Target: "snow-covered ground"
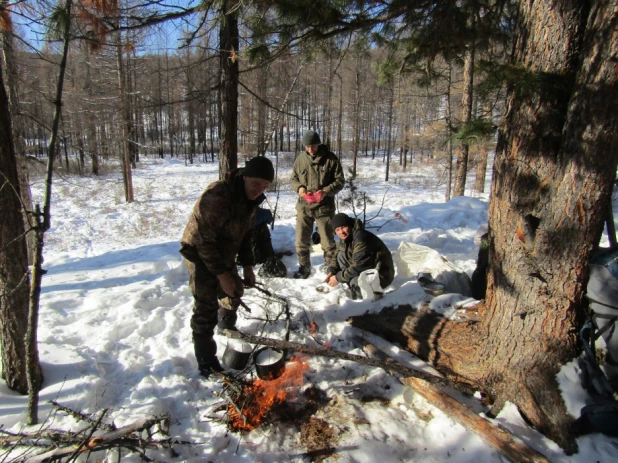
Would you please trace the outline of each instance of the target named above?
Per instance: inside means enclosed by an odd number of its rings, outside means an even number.
[[[228,431],[225,423],[212,418],[214,405],[220,402],[221,382],[204,380],[197,373],[189,324],[192,306],[187,273],[178,250],[180,237],[195,201],[207,185],[218,177],[217,164],[185,165],[182,160],[145,160],[134,173],[135,203],[125,204],[121,179],[116,175],[97,178],[57,177],[53,186],[52,228],[47,235],[39,328],[39,349],[45,380],[40,396],[39,416],[48,428],[76,429],[75,419],[60,413],[48,417],[51,399],[73,409],[94,414],[105,408],[118,427],[142,417],[166,412],[171,416],[171,435],[181,443],[174,445],[177,458],[165,450],[148,450],[147,455],[157,461],[184,462],[264,462],[311,461],[300,441],[299,422],[279,421],[242,435]],[[490,446],[383,371],[352,362],[314,356],[309,358],[304,388],[320,388],[328,399],[314,415],[326,421],[333,430],[335,453],[324,461],[353,462],[486,462],[507,460]],[[375,201],[369,208],[370,226],[395,253],[402,241],[431,247],[468,274],[473,271],[478,250],[473,240],[478,227],[487,221],[487,194],[456,198],[444,204],[444,188],[436,186],[437,173],[430,167],[413,165],[409,173],[391,172],[390,182],[384,183],[384,166],[381,159],[360,158],[357,185]],[[351,341],[354,331],[346,321],[349,317],[399,304],[417,304],[427,297],[414,278],[397,277],[380,302],[348,300],[340,289],[323,295],[315,290],[323,278],[321,252],[312,253],[313,272],[309,280],[279,279],[262,280],[268,289],[289,301],[291,312],[291,340],[311,346],[327,345],[337,350],[364,355]],[[554,462],[611,462],[618,453],[618,440],[595,433],[578,439],[580,453],[567,457],[557,445],[528,427],[512,405],[507,405],[495,420]],[[279,166],[280,196],[269,192],[267,206],[278,209],[272,240],[276,251],[294,251],[295,194],[288,189],[289,166]],[[244,299],[252,312],[239,311],[239,330],[281,339],[285,329],[284,322],[264,323],[267,317],[273,318],[282,308],[255,289],[247,290]],[[0,381],[0,422],[6,430],[17,432],[24,428],[27,398],[12,392]],[[565,366],[559,378],[568,407],[576,417],[588,397],[579,384],[578,368],[574,363]],[[380,348],[407,365],[419,365],[419,360],[395,345],[374,339]],[[451,295],[433,299],[432,308],[444,312],[457,300]],[[290,277],[296,266],[296,255],[283,257]],[[91,461],[117,461],[115,454],[91,456]],[[480,412],[485,409],[476,399],[466,399],[469,406]],[[140,456],[124,454],[121,461],[140,461]],[[216,335],[221,355],[227,339]],[[33,186],[35,196],[41,198],[42,183]],[[309,334],[310,322],[317,324],[317,334]]]

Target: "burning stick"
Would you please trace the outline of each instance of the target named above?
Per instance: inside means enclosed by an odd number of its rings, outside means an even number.
[[[241,408],[237,406],[228,393],[226,391],[225,396],[226,398],[233,408],[236,414],[241,418],[242,418],[243,423],[243,427],[245,427],[246,429],[247,423],[247,419],[245,415],[242,412]]]

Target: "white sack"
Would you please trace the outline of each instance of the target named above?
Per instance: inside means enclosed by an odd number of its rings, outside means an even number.
[[[378,269],[369,269],[361,273],[358,278],[358,285],[361,291],[363,299],[372,298],[374,292],[384,293],[384,291],[380,284]]]
[[[471,281],[469,276],[463,271],[451,263],[436,251],[428,247],[408,242],[401,242],[395,254],[395,261],[398,277],[405,278],[416,278],[420,272],[430,273],[434,280],[445,285],[446,293],[458,293],[468,297],[472,295]]]

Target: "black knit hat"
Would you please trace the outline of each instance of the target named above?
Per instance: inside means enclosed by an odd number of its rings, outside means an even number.
[[[339,227],[347,226],[349,227],[352,225],[353,221],[347,214],[343,213],[339,213],[334,216],[332,220],[332,224],[333,230],[335,230]]]
[[[268,158],[261,156],[257,156],[252,158],[247,161],[243,170],[243,175],[246,177],[260,178],[272,182],[274,179],[274,169],[272,163]]]
[[[307,146],[316,144],[320,144],[321,142],[319,135],[315,131],[311,130],[307,130],[309,131],[306,131],[302,138],[302,146]]]

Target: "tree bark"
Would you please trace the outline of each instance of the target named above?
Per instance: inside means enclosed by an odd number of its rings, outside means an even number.
[[[220,118],[221,126],[220,130],[219,171],[219,178],[223,179],[226,172],[237,167],[238,144],[237,139],[238,115],[239,45],[238,19],[236,10],[229,12],[230,6],[229,1],[225,0],[222,3],[222,16],[219,35],[220,71],[221,75],[220,80]]]
[[[452,86],[452,67],[451,63],[448,63],[448,73],[447,88],[445,110],[445,120],[447,135],[447,159],[446,172],[447,176],[445,197],[445,201],[449,201],[451,198],[453,182],[453,161],[452,132],[453,123],[452,118],[451,92]],[[421,162],[422,160],[422,153],[421,155]]]
[[[390,167],[391,151],[393,147],[392,137],[393,125],[394,108],[395,92],[395,83],[391,80],[390,85],[388,123],[388,131],[386,143],[386,158],[385,181],[387,182],[389,181]]]
[[[267,93],[269,68],[268,64],[263,64],[264,68],[260,70],[257,77],[258,93],[261,100],[256,101],[257,109],[257,122],[256,145],[257,156],[264,156],[266,152],[266,148],[272,136],[268,139],[266,138],[267,128],[267,108],[264,102],[268,99]],[[276,130],[276,125],[273,125],[273,130]]]
[[[472,112],[473,90],[473,83],[474,57],[475,49],[473,44],[469,44],[466,49],[465,56],[463,79],[464,77],[464,84],[462,92],[462,117],[461,124],[464,125],[470,121]],[[455,181],[453,191],[453,196],[463,196],[465,193],[465,187],[467,174],[469,151],[469,144],[465,142],[460,145],[457,157],[455,173]]]
[[[1,212],[0,217],[0,343],[2,359],[2,376],[8,387],[23,394],[27,393],[26,354],[25,336],[27,327],[29,282],[28,277],[28,259],[16,161],[13,147],[9,104],[2,76],[2,64],[0,61],[0,208]]]
[[[129,142],[130,133],[131,117],[126,87],[125,69],[123,63],[122,36],[119,30],[116,35],[117,39],[116,49],[119,87],[120,93],[120,98],[122,122],[122,154],[121,158],[125,195],[125,199],[127,203],[132,203],[134,200]]]
[[[588,258],[598,231],[603,225],[617,163],[618,150],[616,78],[614,64],[610,64],[618,49],[615,33],[617,4],[616,0],[595,2],[589,17],[583,4],[576,1],[563,2],[559,15],[555,2],[539,0],[521,6],[522,23],[517,36],[514,61],[540,76],[542,81],[539,91],[532,94],[511,93],[504,131],[500,133],[493,176],[489,209],[490,263],[487,298],[489,313],[482,326],[494,335],[484,342],[479,352],[481,364],[486,370],[484,381],[492,397],[513,401],[531,422],[568,452],[576,451],[576,444],[569,434],[569,427],[573,419],[566,411],[555,377],[561,366],[578,354],[579,342],[576,334],[583,320],[582,300],[588,275]]]
[[[351,180],[355,180],[357,173],[357,166],[358,154],[360,147],[360,133],[361,117],[360,113],[362,96],[361,95],[361,68],[363,64],[362,56],[359,52],[356,56],[355,87],[354,89],[355,93],[353,121],[353,126],[352,165]]]
[[[28,212],[33,210],[32,197],[30,188],[28,172],[26,162],[23,124],[19,99],[19,78],[15,63],[12,33],[7,30],[0,30],[0,38],[2,41],[3,63],[5,71],[4,81],[9,102],[9,109],[11,113],[11,120],[13,144],[17,168],[21,199],[24,207],[22,210],[26,232],[32,227],[31,216]],[[27,233],[26,238],[28,253],[28,264],[32,264],[34,252],[34,233]],[[0,0],[0,7],[5,10],[7,4],[6,0]]]

